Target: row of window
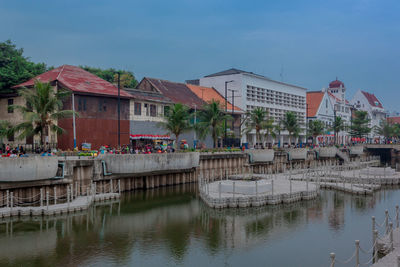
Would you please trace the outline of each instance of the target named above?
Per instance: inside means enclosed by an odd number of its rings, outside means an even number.
[[[247,97],[247,101],[255,101],[261,103],[274,104],[281,105],[298,108],[305,108],[305,97],[293,94],[286,93],[273,90],[251,86],[247,85],[247,91],[246,95]]]
[[[145,103],[135,102],[134,105],[134,115],[139,116],[143,115],[142,114],[142,105],[143,107],[145,116],[149,116],[154,117],[166,115],[169,111],[170,106],[164,106],[163,109],[163,113],[158,114],[157,110],[157,106],[158,105]]]

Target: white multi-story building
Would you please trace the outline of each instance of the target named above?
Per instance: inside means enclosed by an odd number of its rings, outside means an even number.
[[[296,114],[303,129],[299,141],[305,142],[306,110],[306,88],[277,81],[272,80],[266,77],[249,72],[236,69],[231,69],[206,76],[200,79],[200,85],[214,88],[230,100],[232,99],[232,89],[235,95],[234,101],[235,105],[245,111],[250,111],[257,107],[265,109],[276,123],[283,118],[286,112],[291,111]],[[264,142],[272,143],[276,143],[279,141],[281,145],[289,141],[288,131],[283,131],[280,136],[275,139],[270,138]],[[256,142],[255,130],[246,135],[242,135],[242,143],[248,143],[250,147],[254,146]],[[292,137],[291,142],[295,142]]]
[[[372,130],[368,137],[372,139],[375,138],[382,138],[382,136],[377,135],[373,129],[379,125],[381,121],[386,119],[386,113],[381,102],[377,98],[375,95],[364,91],[358,90],[351,101],[351,104],[358,110],[362,110],[367,112],[370,120],[369,126]]]
[[[331,82],[326,90],[334,106],[334,116],[341,117],[344,123],[347,128],[351,125],[351,111],[352,105],[346,99],[346,88],[343,82],[336,80]],[[342,144],[348,144],[351,140],[350,136],[346,130],[338,133],[338,138],[337,143]]]

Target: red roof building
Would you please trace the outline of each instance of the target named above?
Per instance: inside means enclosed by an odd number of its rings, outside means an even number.
[[[66,88],[74,92],[82,94],[102,95],[109,96],[118,96],[118,88],[114,85],[107,81],[106,81],[95,75],[78,67],[70,65],[63,65],[59,67],[39,75],[21,84],[15,86],[12,88],[30,87],[34,85],[35,80],[38,80],[42,82],[48,82],[53,83],[57,82],[59,86]],[[132,96],[123,90],[120,90],[120,97],[130,98]]]
[[[42,82],[48,82],[58,90],[63,89],[73,92],[70,97],[64,100],[63,105],[63,109],[70,110],[75,110],[79,115],[75,118],[76,140],[76,144],[80,148],[83,143],[90,143],[92,149],[97,149],[101,146],[106,145],[113,147],[118,147],[118,88],[114,85],[78,67],[69,65],[64,65],[39,75],[23,83],[13,87],[16,90],[23,87],[29,88],[33,86],[36,79]],[[129,102],[132,95],[121,88],[120,93],[120,145],[129,144]],[[73,118],[59,120],[57,124],[67,132],[62,135],[54,137],[49,137],[49,141],[58,143],[58,147],[65,150],[74,148],[73,125]],[[72,105],[72,98],[74,98],[74,108]]]

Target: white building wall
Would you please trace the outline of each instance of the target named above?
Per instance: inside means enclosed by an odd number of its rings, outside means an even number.
[[[233,82],[228,84],[228,89],[238,90],[234,93],[241,97],[235,97],[235,104],[243,110],[247,112],[256,107],[261,107],[266,109],[276,122],[281,119],[287,111],[294,111],[299,117],[305,131],[306,113],[306,89],[299,87],[271,80],[260,76],[247,73],[241,73],[239,74],[227,75],[211,77],[205,77],[200,79],[200,86],[214,87],[217,90],[224,96],[225,94],[225,81],[229,81],[233,80]],[[242,143],[249,143],[254,146],[255,140],[255,132],[253,131],[247,136],[242,136]],[[288,133],[284,131],[282,133],[281,143],[288,141]],[[275,144],[279,139],[273,140],[264,140]],[[231,92],[228,92],[228,101],[230,98]],[[301,137],[301,141],[305,141],[305,137]],[[290,100],[284,99],[289,97]],[[269,96],[267,97],[267,91]]]
[[[380,135],[375,134],[374,128],[379,126],[381,120],[386,119],[386,113],[384,109],[377,107],[371,106],[368,100],[365,96],[361,91],[362,90],[358,90],[351,101],[351,104],[358,110],[366,111],[370,120],[369,126],[372,130],[370,134],[367,136],[370,138],[378,137],[383,138],[383,136],[378,136]]]

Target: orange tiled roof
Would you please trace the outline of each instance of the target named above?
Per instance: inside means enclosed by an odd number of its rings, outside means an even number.
[[[185,85],[200,98],[205,102],[209,102],[213,100],[218,101],[219,101],[222,106],[225,107],[225,99],[217,90],[213,88],[200,86],[188,84]],[[227,109],[228,111],[232,111],[232,105],[228,100],[227,105]],[[244,112],[241,109],[236,106],[234,106],[234,111],[240,112]]]
[[[307,117],[315,117],[318,110],[321,102],[323,98],[324,94],[324,92],[319,91],[317,92],[307,92],[306,96],[307,110]]]

